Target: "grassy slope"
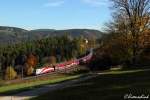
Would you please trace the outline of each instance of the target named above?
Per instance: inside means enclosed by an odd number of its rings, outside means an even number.
[[[47,78],[42,80],[43,79],[35,79],[31,81],[28,81],[20,83],[12,84],[1,86],[0,87],[0,95],[6,95],[19,93],[19,92],[33,89],[34,88],[40,87],[47,84],[52,84],[60,82],[67,80],[73,79],[81,76],[79,75],[68,75],[63,74],[59,75],[52,75]]]
[[[98,76],[98,77],[91,79],[81,83],[79,83],[72,87],[59,90],[42,95],[36,98],[33,98],[33,100],[50,100],[48,99],[55,100],[123,100],[125,94],[129,94],[131,93],[134,95],[139,95],[146,94],[144,95],[150,94],[150,71],[132,72],[133,71],[129,72],[127,71],[125,72],[114,72]]]

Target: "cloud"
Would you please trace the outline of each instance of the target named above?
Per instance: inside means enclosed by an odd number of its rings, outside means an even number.
[[[44,7],[58,7],[64,4],[66,2],[62,0],[60,1],[50,1],[44,4]]]
[[[92,6],[98,7],[101,6],[106,6],[108,4],[108,0],[82,0],[83,2]]]

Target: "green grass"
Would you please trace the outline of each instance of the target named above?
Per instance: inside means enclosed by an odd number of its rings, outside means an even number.
[[[59,90],[53,91],[54,92],[49,92],[45,94],[38,97],[31,99],[34,100],[74,100],[122,100],[124,99],[124,95],[127,94],[140,95],[144,94],[147,95],[149,94],[150,96],[150,70],[145,71],[143,70],[135,70],[137,71],[131,70],[133,71],[115,71],[107,72],[104,74],[98,76],[98,77],[87,80],[86,81],[75,84],[74,86]]]
[[[31,81],[28,81],[20,83],[10,84],[8,85],[0,86],[0,95],[7,95],[14,94],[24,91],[31,90],[31,89],[40,87],[44,85],[58,83],[58,82],[62,82],[67,80],[74,79],[80,77],[80,75],[68,75],[62,74],[60,75],[55,75],[49,76],[49,78],[41,80],[42,79],[35,79]]]

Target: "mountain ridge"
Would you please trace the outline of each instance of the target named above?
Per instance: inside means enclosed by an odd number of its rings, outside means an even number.
[[[66,29],[62,30],[50,29],[43,29],[27,30],[22,28],[6,26],[0,26],[0,44],[16,43],[24,41],[36,40],[45,38],[55,36],[61,36],[67,33],[68,34],[73,37],[77,37],[82,36],[86,38],[99,38],[104,34],[101,31],[93,29]]]

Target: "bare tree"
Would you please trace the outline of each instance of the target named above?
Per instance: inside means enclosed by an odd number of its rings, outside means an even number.
[[[150,0],[109,0],[113,3],[114,15],[113,20],[114,18],[113,25],[113,29],[114,29],[118,32],[127,33],[125,34],[130,34],[132,37],[132,48],[133,52],[132,59],[133,63],[135,63],[137,54],[138,54],[140,48],[139,47],[138,43],[139,39],[139,35],[144,32],[149,28],[150,22]],[[111,27],[112,29],[112,26]]]

